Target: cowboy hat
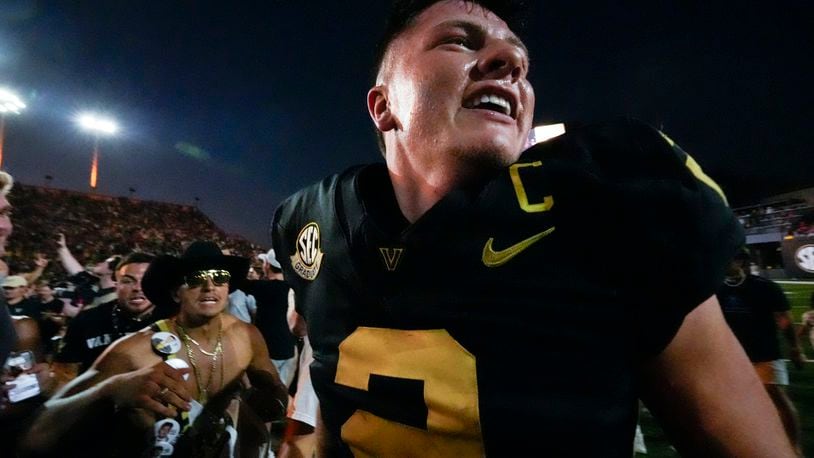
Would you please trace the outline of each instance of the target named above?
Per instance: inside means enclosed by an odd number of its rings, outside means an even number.
[[[206,241],[197,241],[192,243],[180,257],[165,255],[160,256],[151,262],[142,279],[142,286],[144,293],[151,302],[159,307],[177,307],[177,303],[173,299],[173,293],[175,289],[184,283],[184,276],[190,273],[201,270],[218,269],[226,270],[230,273],[229,292],[236,290],[239,282],[246,278],[250,264],[249,259],[244,257],[223,255],[220,249],[214,242]]]

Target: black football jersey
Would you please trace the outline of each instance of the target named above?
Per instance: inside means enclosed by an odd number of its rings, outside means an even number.
[[[298,310],[306,318],[315,360],[310,369],[327,429],[346,444],[344,451],[359,456],[501,456],[520,451],[544,455],[631,456],[638,395],[634,373],[642,359],[658,354],[673,337],[686,314],[712,294],[722,280],[726,263],[744,238],[717,185],[703,173],[694,160],[658,131],[630,119],[568,129],[566,134],[525,151],[518,162],[483,181],[451,192],[411,225],[400,214],[384,164],[353,168],[294,194],[277,209],[272,228],[274,246],[282,261],[285,277],[295,290]]]

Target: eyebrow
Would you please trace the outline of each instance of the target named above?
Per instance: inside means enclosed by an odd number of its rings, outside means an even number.
[[[486,30],[479,24],[463,20],[450,20],[439,23],[435,27],[436,29],[449,28],[460,28],[466,31],[467,33],[482,37],[486,36],[487,34]],[[512,32],[505,40],[519,48],[525,53],[527,58],[529,55],[529,51],[525,44]]]

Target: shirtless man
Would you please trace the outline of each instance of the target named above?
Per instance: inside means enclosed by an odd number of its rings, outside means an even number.
[[[171,418],[179,423],[181,432],[174,446],[166,444],[165,449],[176,456],[218,455],[229,439],[228,429],[237,423],[233,410],[227,411],[246,374],[255,396],[248,402],[256,415],[267,421],[284,416],[287,393],[270,361],[264,340],[256,328],[224,313],[229,292],[235,288],[230,279],[245,279],[249,264],[247,259],[222,255],[218,247],[212,242],[194,242],[181,257],[161,256],[151,264],[142,281],[145,294],[158,307],[179,310],[175,316],[118,341],[105,352],[88,371],[69,384],[48,403],[26,437],[26,447],[32,452],[46,454],[65,454],[65,448],[75,442],[86,452],[91,438],[110,437],[109,443],[93,444],[103,452],[115,452],[122,456],[140,456],[154,447],[156,438],[152,436],[155,423]],[[112,434],[101,435],[97,426],[105,419]],[[245,417],[246,404],[241,404],[241,423]],[[174,367],[164,361],[181,360]]]

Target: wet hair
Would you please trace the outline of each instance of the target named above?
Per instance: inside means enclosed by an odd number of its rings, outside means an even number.
[[[385,30],[377,46],[375,58],[375,62],[371,76],[371,83],[373,87],[377,84],[377,79],[387,52],[391,44],[397,37],[414,23],[416,19],[424,10],[443,0],[394,0],[390,14],[387,19]],[[478,5],[490,11],[507,23],[510,29],[516,33],[523,30],[528,12],[528,3],[523,0],[461,0],[472,5]],[[382,153],[385,154],[385,146],[382,132],[374,127],[379,147]]]

